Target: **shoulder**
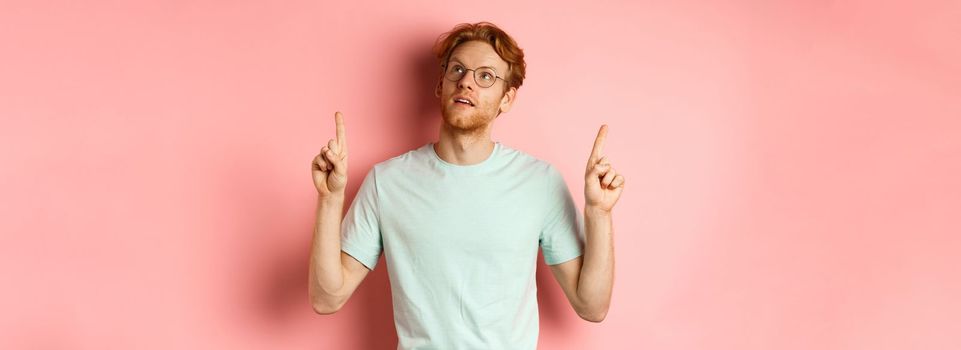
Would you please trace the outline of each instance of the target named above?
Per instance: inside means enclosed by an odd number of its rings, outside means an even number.
[[[427,145],[414,149],[408,151],[377,163],[372,167],[370,172],[379,177],[388,176],[406,173],[427,161]]]
[[[517,169],[525,173],[541,179],[554,180],[563,179],[560,171],[552,164],[546,160],[542,159],[520,150],[502,144],[501,149],[502,156],[505,160],[505,164],[514,169]]]

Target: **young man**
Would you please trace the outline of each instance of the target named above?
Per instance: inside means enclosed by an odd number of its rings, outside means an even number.
[[[335,112],[336,134],[312,161],[312,175],[319,197],[310,264],[309,293],[315,311],[329,315],[340,309],[385,252],[400,349],[535,349],[538,329],[535,275],[538,247],[577,314],[587,321],[602,322],[610,305],[614,271],[612,209],[624,188],[624,180],[601,155],[607,127],[601,126],[588,160],[585,175],[584,235],[579,235],[580,218],[563,178],[552,165],[490,139],[495,117],[510,110],[525,74],[524,54],[511,37],[491,23],[460,24],[439,39],[434,49],[444,71],[436,87],[443,121],[437,141],[375,165],[366,176],[346,216],[341,221],[347,177],[347,142],[343,115]]]

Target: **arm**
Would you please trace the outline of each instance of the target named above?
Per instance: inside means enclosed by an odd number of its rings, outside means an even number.
[[[310,258],[309,277],[309,291],[311,302],[315,311],[320,314],[331,314],[339,310],[346,302],[370,271],[366,267],[349,255],[341,251],[340,230],[342,219],[341,215],[343,208],[343,196],[329,198],[318,198],[317,213],[317,221],[314,231]]]
[[[604,124],[599,132],[589,159],[585,176],[585,234],[586,238],[584,255],[567,262],[551,266],[552,272],[574,309],[581,318],[594,322],[601,322],[605,318],[610,306],[614,276],[614,263],[612,210],[624,187],[624,179],[622,175],[617,174],[601,153],[606,135],[607,128]]]
[[[605,318],[610,305],[614,275],[614,264],[613,237],[611,213],[599,211],[595,209],[585,209],[586,241],[584,255],[563,263],[550,266],[555,278],[561,286],[571,305],[580,317],[591,322],[601,322]]]
[[[312,173],[315,186],[318,190],[317,217],[312,240],[309,268],[309,297],[314,310],[320,314],[331,314],[339,310],[369,272],[366,267],[349,255],[341,251],[341,227],[347,178],[347,147],[343,117],[339,112],[335,114],[337,136],[336,140],[331,140],[312,161]]]

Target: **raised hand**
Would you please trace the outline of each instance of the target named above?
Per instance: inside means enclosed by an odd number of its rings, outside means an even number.
[[[585,206],[588,208],[595,208],[610,212],[619,198],[624,187],[625,181],[623,176],[616,173],[613,167],[603,155],[603,148],[607,133],[607,125],[602,125],[595,140],[593,148],[586,167],[585,184]]]
[[[314,183],[321,197],[326,197],[336,194],[343,195],[347,182],[347,142],[343,116],[340,112],[335,112],[336,134],[336,139],[332,139],[328,141],[327,145],[323,147],[318,155],[312,160],[312,175]]]

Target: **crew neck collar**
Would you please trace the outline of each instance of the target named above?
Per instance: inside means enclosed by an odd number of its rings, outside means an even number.
[[[502,147],[500,143],[495,141],[493,149],[486,159],[478,163],[467,165],[461,165],[450,163],[442,159],[436,152],[434,148],[435,143],[428,143],[425,147],[434,160],[436,160],[439,165],[445,168],[467,170],[482,169],[489,166]]]

